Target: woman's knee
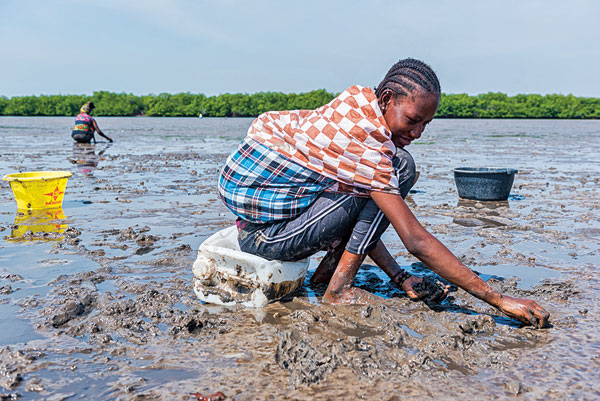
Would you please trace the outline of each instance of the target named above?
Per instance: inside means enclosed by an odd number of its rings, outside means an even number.
[[[415,183],[416,179],[416,166],[413,158],[411,154],[403,148],[399,148],[393,160],[393,166],[397,176],[399,184],[399,189],[402,197],[405,198]]]
[[[355,225],[352,230],[352,234],[346,246],[346,250],[355,254],[364,254],[369,252],[373,249],[383,233],[389,225],[389,221],[381,211],[373,200],[369,199],[362,209]]]

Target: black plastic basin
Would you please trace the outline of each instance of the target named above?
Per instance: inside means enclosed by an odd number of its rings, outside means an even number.
[[[514,176],[518,171],[514,169],[506,168],[484,168],[460,167],[454,169],[454,177],[459,197],[467,199],[486,201],[500,201],[508,198],[514,180]]]

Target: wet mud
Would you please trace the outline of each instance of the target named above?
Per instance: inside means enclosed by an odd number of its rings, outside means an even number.
[[[12,241],[16,212],[8,186],[1,190],[0,235],[5,238],[0,247],[0,316],[3,320],[0,338],[0,399],[119,399],[130,400],[383,399],[600,399],[599,281],[597,274],[600,246],[597,157],[591,149],[600,149],[600,124],[596,122],[492,121],[434,121],[427,133],[428,141],[411,145],[421,178],[406,201],[423,224],[464,262],[497,289],[512,296],[534,299],[551,313],[550,328],[539,330],[525,327],[456,287],[439,305],[410,301],[368,259],[357,275],[356,285],[383,297],[379,305],[335,306],[320,303],[325,287],[309,283],[311,271],[300,290],[262,308],[224,307],[200,303],[194,294],[192,268],[198,246],[206,237],[233,223],[233,218],[218,200],[214,186],[218,169],[251,120],[213,119],[109,119],[101,126],[115,138],[115,145],[99,144],[83,149],[65,147],[58,133],[68,119],[1,119],[0,126],[48,128],[0,128],[0,138],[11,144],[22,135],[45,136],[54,129],[57,153],[47,155],[41,146],[26,150],[8,145],[0,165],[4,171],[50,168],[72,168],[63,210],[65,217],[55,221],[61,232],[32,232]],[[453,166],[468,164],[519,167],[511,197],[507,202],[482,202],[458,200],[450,172]],[[391,229],[382,237],[402,267],[425,278],[423,289],[437,288],[445,282],[407,253]],[[564,141],[559,145],[549,140],[559,130],[563,136],[590,137],[593,144]],[[19,341],[17,330],[37,337]],[[324,255],[319,253],[311,263],[313,270]],[[569,156],[576,152],[581,162],[572,164]]]

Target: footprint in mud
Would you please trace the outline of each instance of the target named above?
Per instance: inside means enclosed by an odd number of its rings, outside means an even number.
[[[136,256],[137,255],[143,255],[149,253],[155,249],[154,247],[148,246],[143,246],[139,248],[135,251]]]
[[[304,341],[301,334],[291,331],[281,333],[282,338],[278,344],[275,353],[275,359],[280,367],[290,372],[292,384],[308,384],[315,383],[321,380],[328,374],[336,370],[340,362],[338,356],[339,351],[337,344],[328,344],[324,345],[324,349],[320,349],[311,344],[310,340]]]

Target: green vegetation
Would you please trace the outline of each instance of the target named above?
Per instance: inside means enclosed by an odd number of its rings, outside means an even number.
[[[75,116],[85,101],[92,101],[96,104],[95,116],[188,116],[195,117],[201,114],[206,117],[252,117],[271,110],[314,109],[330,101],[336,95],[323,89],[300,94],[287,94],[276,92],[263,92],[252,94],[225,94],[208,97],[202,94],[181,93],[138,96],[124,93],[96,92],[91,96],[79,95],[52,95],[13,97],[0,97],[0,115],[25,116]],[[587,98],[570,95],[551,95],[521,94],[514,96],[492,92],[475,96],[464,94],[443,94],[440,106],[436,116],[444,118],[549,118],[572,119],[593,119],[600,118],[600,98]]]
[[[436,117],[459,118],[548,118],[571,119],[593,119],[600,118],[600,98],[592,98],[576,97],[572,95],[553,95],[521,94],[512,97],[502,93],[490,93],[473,96],[463,94],[443,94]]]

